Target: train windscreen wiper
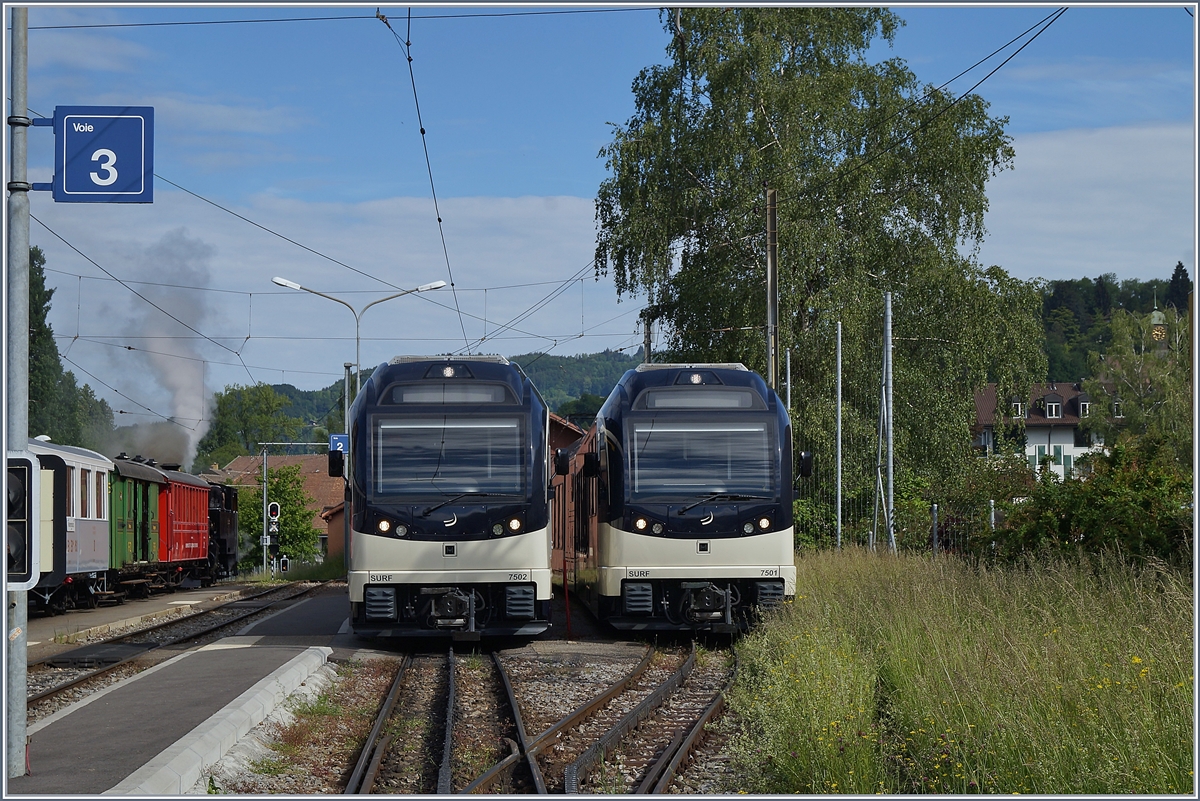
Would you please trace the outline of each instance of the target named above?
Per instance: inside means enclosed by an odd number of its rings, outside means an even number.
[[[678,514],[682,515],[696,506],[716,500],[771,500],[770,496],[755,495],[731,493],[714,493],[695,502],[679,510]]]
[[[422,511],[421,516],[423,517],[427,516],[436,510],[465,497],[481,497],[504,496],[504,493],[476,492],[465,492],[453,496],[435,505],[428,507]]]

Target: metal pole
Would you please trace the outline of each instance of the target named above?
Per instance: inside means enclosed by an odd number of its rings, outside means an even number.
[[[6,448],[25,451],[28,441],[29,284],[29,206],[27,174],[27,128],[30,124],[27,106],[27,48],[28,8],[14,7],[11,14],[11,60],[10,161],[8,209],[7,350]],[[7,729],[6,758],[8,779],[25,775],[27,765],[27,591],[8,592],[7,635],[5,639],[7,670]]]
[[[344,365],[344,433],[349,435],[350,429],[349,412],[351,403],[350,394],[350,370],[353,363],[346,362]]]
[[[885,298],[885,364],[887,431],[887,521],[890,549],[895,554],[896,548],[894,520],[894,447],[893,362],[892,331],[892,292],[887,292]]]
[[[651,321],[649,317],[643,317],[644,350],[643,357],[643,363],[652,363],[651,352]]]
[[[777,221],[776,214],[777,190],[767,189],[767,307],[767,383],[773,390],[777,390],[778,376],[778,306]]]
[[[932,506],[932,540],[933,552],[936,556],[939,551],[938,526],[938,504],[934,503]]]
[[[267,490],[267,479],[268,475],[267,456],[267,446],[263,445],[263,452],[262,477],[262,533],[260,540],[263,556],[263,573],[265,578],[267,574],[268,535],[267,524],[267,509],[268,505]]]
[[[344,484],[343,491],[343,557],[344,567],[348,577],[350,547],[350,495],[348,485]],[[351,428],[349,417],[349,383],[351,363],[344,363],[345,374],[344,376],[346,399],[345,424],[345,433],[349,435]],[[351,452],[348,447],[347,452],[343,458],[343,476],[349,472],[345,460],[351,459]]]
[[[841,550],[842,538],[842,323],[839,319],[837,326],[836,353],[836,496],[837,518],[837,548]]]
[[[787,392],[787,406],[790,416],[792,405],[792,398],[791,359],[791,350],[789,347],[786,352],[786,370]]]

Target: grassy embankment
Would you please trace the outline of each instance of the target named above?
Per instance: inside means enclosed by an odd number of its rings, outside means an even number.
[[[796,600],[739,643],[742,668],[730,701],[745,726],[736,741],[734,764],[743,778],[741,790],[766,793],[1193,793],[1193,599],[1191,576],[1163,567],[1138,567],[1115,560],[975,567],[960,560],[844,551],[801,556]]]

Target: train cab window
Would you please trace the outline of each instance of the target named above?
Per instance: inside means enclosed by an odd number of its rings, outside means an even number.
[[[66,494],[66,515],[69,517],[74,516],[74,498],[75,476],[75,468],[68,465],[67,472],[67,484],[68,490]]]
[[[95,478],[96,515],[97,519],[103,519],[105,516],[105,501],[107,494],[107,474],[102,471],[96,471]]]
[[[666,495],[688,497],[716,492],[757,494],[774,494],[777,469],[772,423],[765,421],[725,422],[665,422],[655,419],[633,420],[628,430],[629,487],[632,499]]]
[[[523,494],[525,481],[524,421],[519,417],[466,415],[456,416],[443,414],[438,416],[382,417],[376,419],[372,458],[374,472],[373,489],[378,496],[470,492],[505,494]]]
[[[80,517],[85,518],[89,517],[89,485],[91,478],[91,471],[84,469],[80,469]]]

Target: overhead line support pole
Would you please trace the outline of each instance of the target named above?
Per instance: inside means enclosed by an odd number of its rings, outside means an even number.
[[[27,129],[29,125],[27,102],[28,51],[27,46],[28,8],[14,6],[11,13],[11,51],[10,168],[8,185],[7,300],[6,450],[25,450],[28,444],[29,288],[29,192],[31,187],[27,180]],[[6,757],[8,779],[25,775],[27,765],[27,637],[28,593],[22,590],[8,592],[5,639],[7,728]]]
[[[777,189],[766,189],[767,259],[767,382],[771,389],[778,390],[778,270],[777,253],[778,249],[777,232]]]

